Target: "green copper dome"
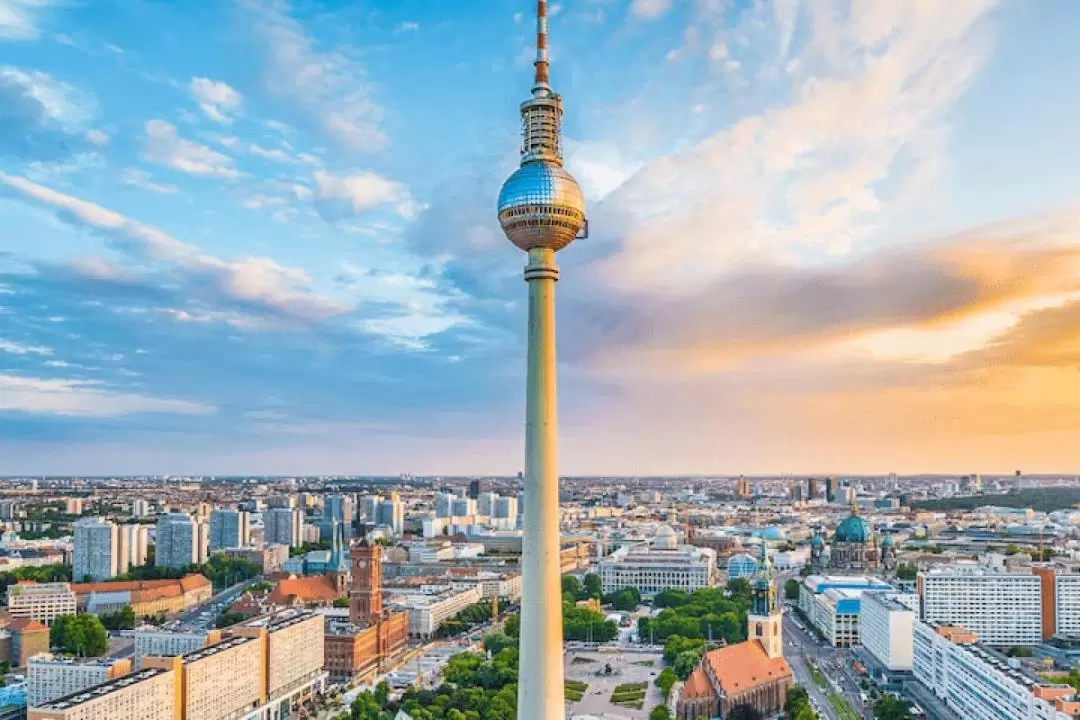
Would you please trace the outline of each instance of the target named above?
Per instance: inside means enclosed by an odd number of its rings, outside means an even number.
[[[860,516],[853,514],[840,523],[834,535],[834,542],[863,543],[869,542],[872,536],[872,531],[868,522]]]

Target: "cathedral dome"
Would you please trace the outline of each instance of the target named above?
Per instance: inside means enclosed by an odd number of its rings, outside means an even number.
[[[870,541],[872,536],[870,525],[865,519],[857,515],[853,514],[840,523],[836,530],[834,537],[834,542],[860,543],[866,543]]]

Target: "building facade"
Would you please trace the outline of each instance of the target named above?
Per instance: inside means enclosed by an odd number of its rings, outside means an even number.
[[[914,625],[917,620],[918,596],[913,594],[901,594],[877,591],[864,593],[861,597],[859,619],[861,645],[886,672],[895,673],[911,672],[913,663],[913,641]]]
[[[250,535],[250,529],[249,516],[247,512],[240,510],[219,509],[211,512],[209,522],[209,540],[208,544],[210,552],[234,548],[241,548],[247,545]]]
[[[74,526],[73,580],[77,581],[94,581],[107,580],[118,575],[118,533],[116,525],[99,517],[80,518]]]
[[[284,508],[272,508],[263,513],[264,533],[264,539],[266,543],[280,544],[292,547],[298,547],[303,541],[302,531],[303,527],[303,513],[295,508],[288,507]]]
[[[58,657],[48,654],[42,654],[29,659],[27,663],[27,699],[29,707],[34,707],[42,704],[125,675],[131,671],[131,660],[80,660]]]
[[[913,641],[913,673],[920,684],[965,720],[1070,720],[1080,713],[1080,706],[1074,689],[1067,685],[1050,685],[1010,664],[1007,658],[977,643],[977,635],[962,627],[918,622],[915,626]]]
[[[91,689],[78,692],[29,708],[26,720],[140,720],[177,720],[178,715],[175,673],[171,670],[155,669],[146,669],[133,674],[115,679],[95,686]]]
[[[14,618],[32,618],[50,627],[55,618],[61,615],[76,615],[76,597],[69,583],[64,582],[50,583],[20,582],[7,588],[7,611]]]
[[[1042,590],[1040,577],[1032,573],[999,573],[977,566],[951,566],[920,573],[917,580],[921,608],[920,617],[923,621],[951,625],[961,625],[975,634],[983,644],[996,646],[1017,646],[1036,645],[1042,638]]]
[[[122,524],[117,527],[117,574],[123,574],[132,568],[146,564],[148,556],[148,539],[149,533],[146,526],[139,524]]]
[[[155,565],[159,567],[182,568],[198,563],[198,538],[195,520],[183,513],[171,512],[159,517],[156,528],[156,548]]]
[[[688,592],[714,586],[716,582],[716,553],[710,549],[691,546],[678,546],[673,528],[661,526],[651,544],[621,547],[600,561],[598,566],[604,594],[630,587],[637,588],[643,596],[651,596],[668,589],[679,589]]]
[[[814,628],[834,647],[850,647],[860,642],[860,610],[862,593],[869,591],[890,591],[894,589],[888,583],[865,576],[827,576],[813,575],[806,578],[801,585],[798,605],[800,610]]]

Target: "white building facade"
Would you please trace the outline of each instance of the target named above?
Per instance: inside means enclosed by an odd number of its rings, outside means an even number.
[[[1042,598],[1040,579],[1037,575],[1026,573],[1000,573],[976,566],[952,566],[921,573],[917,577],[921,606],[921,619],[926,622],[963,626],[975,634],[981,643],[994,646],[1022,646],[1035,645],[1041,641],[1041,620]]]
[[[7,587],[7,611],[14,618],[30,618],[49,626],[55,618],[62,615],[76,615],[76,596],[69,583],[62,582],[54,583],[20,583]]]
[[[116,525],[99,517],[87,517],[76,521],[74,528],[73,578],[76,582],[108,580],[118,574],[118,531]]]
[[[860,643],[886,670],[893,672],[907,672],[912,670],[914,625],[917,620],[918,596],[914,594],[902,594],[877,591],[864,593],[861,598],[859,615]]]
[[[651,596],[668,589],[676,589],[690,592],[714,586],[717,574],[716,553],[712,549],[677,545],[672,529],[663,525],[652,543],[621,547],[608,556],[600,560],[598,566],[604,594],[627,588],[637,588],[643,596]]]
[[[156,528],[156,548],[155,565],[159,567],[182,568],[198,562],[197,529],[192,517],[182,513],[167,513],[159,518]]]

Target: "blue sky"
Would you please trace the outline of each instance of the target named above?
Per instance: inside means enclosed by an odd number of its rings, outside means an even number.
[[[0,472],[515,473],[521,465],[524,297],[520,256],[499,232],[493,208],[499,185],[517,164],[517,106],[529,90],[533,3],[520,0],[317,2],[254,0],[190,2],[0,0]],[[587,193],[592,236],[560,254],[560,378],[564,470],[571,473],[1062,470],[1079,462],[1080,407],[1068,400],[1080,352],[1080,249],[1077,244],[1079,7],[1071,1],[905,0],[579,0],[552,4],[552,81],[565,98],[567,163]]]

